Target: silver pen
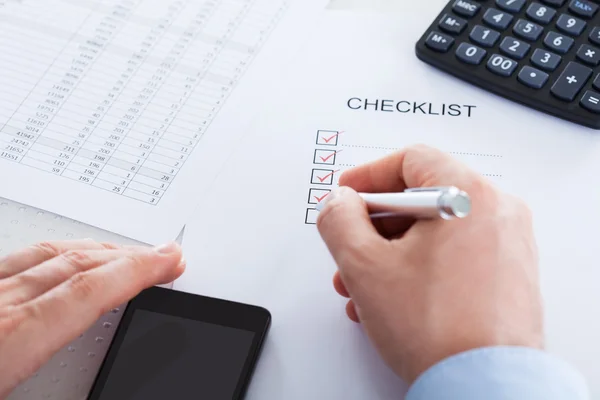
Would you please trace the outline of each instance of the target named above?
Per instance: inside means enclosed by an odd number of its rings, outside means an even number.
[[[410,188],[400,193],[359,193],[367,205],[372,218],[379,218],[393,216],[404,216],[419,219],[430,219],[441,218],[447,220],[458,218],[464,218],[469,215],[471,208],[471,201],[469,195],[465,192],[453,186],[447,187]],[[320,204],[317,208],[319,210],[323,208],[324,204]]]

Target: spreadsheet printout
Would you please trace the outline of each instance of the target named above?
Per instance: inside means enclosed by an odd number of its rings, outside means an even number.
[[[316,9],[318,1],[305,6],[291,0],[0,0],[0,195],[145,242],[155,242],[174,238],[183,226],[185,216],[196,204],[201,191],[217,173],[238,132],[232,132],[226,122],[219,122],[217,115],[230,119],[243,113],[221,111],[274,30],[289,13],[298,22],[303,10]],[[237,102],[246,106],[253,103],[244,95]],[[260,86],[253,82],[245,89],[247,93]],[[294,27],[293,21],[286,21],[286,30]]]

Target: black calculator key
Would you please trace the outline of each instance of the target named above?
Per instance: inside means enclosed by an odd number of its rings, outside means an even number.
[[[512,12],[513,13],[517,13],[521,11],[526,2],[526,0],[496,0],[496,5],[500,8],[506,11]]]
[[[487,68],[494,73],[501,76],[508,77],[512,75],[518,64],[517,62],[507,57],[497,54],[493,54],[488,61]]]
[[[592,84],[594,88],[600,90],[600,74],[598,74],[594,80]]]
[[[455,0],[453,7],[453,11],[458,14],[464,16],[471,17],[475,16],[481,7],[481,5],[475,1],[469,0]]]
[[[449,33],[458,34],[462,33],[462,32],[467,26],[467,21],[449,14],[445,14],[441,19],[439,23],[439,28]]]
[[[592,73],[592,69],[575,62],[570,62],[553,85],[551,89],[551,93],[561,100],[572,101],[577,95],[581,89],[586,84]]]
[[[559,34],[555,32],[551,31],[546,36],[544,40],[544,44],[550,49],[562,54],[567,53],[570,49],[574,42],[572,38]]]
[[[475,45],[463,42],[458,47],[456,53],[456,57],[460,60],[466,63],[476,65],[480,64],[487,52],[483,49]]]
[[[586,22],[580,19],[567,14],[562,14],[558,19],[556,25],[558,29],[568,34],[575,36],[579,36],[583,31],[586,27]]]
[[[539,25],[528,21],[523,19],[519,19],[515,25],[513,29],[514,33],[522,38],[527,39],[525,40],[535,41],[539,38],[543,31],[543,28]]]
[[[487,47],[493,47],[500,37],[500,33],[496,31],[489,28],[484,27],[480,25],[476,25],[471,32],[469,38],[474,42],[481,45]]]
[[[524,66],[521,70],[518,75],[518,80],[523,84],[529,87],[536,89],[541,89],[545,85],[548,80],[549,76],[548,74],[544,72],[529,66]]]
[[[517,59],[521,59],[525,57],[528,52],[530,48],[529,44],[509,36],[504,38],[499,47],[502,52],[513,58]]]
[[[600,62],[600,50],[592,46],[585,44],[581,45],[576,54],[578,59],[584,62],[593,66],[597,66]]]
[[[425,43],[430,48],[436,51],[443,52],[447,52],[450,48],[454,42],[453,38],[447,35],[434,31],[429,34],[429,35]]]
[[[534,2],[528,8],[526,13],[529,18],[539,23],[546,24],[550,23],[556,14],[556,10],[552,8],[542,4]]]
[[[561,7],[565,2],[567,0],[541,0],[545,3],[551,6],[557,7]]]
[[[583,95],[580,102],[581,106],[590,111],[596,113],[600,113],[600,94],[590,90],[588,90]]]
[[[593,43],[600,45],[600,27],[594,27],[590,33],[589,36],[589,40]]]
[[[509,26],[513,19],[512,15],[496,9],[494,8],[489,8],[485,13],[483,19],[486,24],[494,28],[502,30],[506,29]]]
[[[562,57],[558,55],[548,51],[540,49],[536,49],[533,54],[531,58],[531,63],[539,68],[549,71],[553,71],[557,68],[561,61]]]
[[[598,9],[598,5],[586,0],[571,0],[569,7],[569,9],[572,13],[576,14],[585,18],[590,18],[594,16]]]

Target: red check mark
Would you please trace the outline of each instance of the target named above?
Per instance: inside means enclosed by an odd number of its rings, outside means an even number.
[[[337,171],[333,171],[326,175],[327,176],[321,177],[316,176],[320,181],[322,183],[331,177],[337,172],[339,171],[339,170]]]
[[[328,143],[337,137],[344,132],[339,132],[334,135],[328,138],[322,137],[322,139],[326,142],[324,143]]]
[[[330,154],[330,155],[326,157],[321,157],[320,155],[320,159],[324,162],[326,162],[336,155],[338,153],[342,151],[343,150],[338,150],[340,151],[335,151]]]
[[[329,194],[329,192],[327,193],[321,197],[315,196],[314,197],[317,201],[319,203],[323,201]]]

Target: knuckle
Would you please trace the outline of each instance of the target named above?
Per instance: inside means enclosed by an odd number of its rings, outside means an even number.
[[[34,244],[32,247],[34,251],[36,251],[49,258],[53,258],[61,254],[61,250],[57,244],[57,243],[49,241],[44,241]]]
[[[28,312],[22,312],[27,310],[22,308],[17,312],[14,307],[5,307],[0,313],[0,332],[3,337],[7,337],[17,331],[20,327],[27,320]]]
[[[92,261],[88,252],[77,250],[70,250],[60,255],[61,259],[66,263],[73,266],[78,267],[80,266],[89,265]]]
[[[77,298],[82,299],[87,299],[93,296],[96,292],[98,286],[96,282],[89,274],[85,272],[81,272],[74,275],[69,281],[69,289]]]

